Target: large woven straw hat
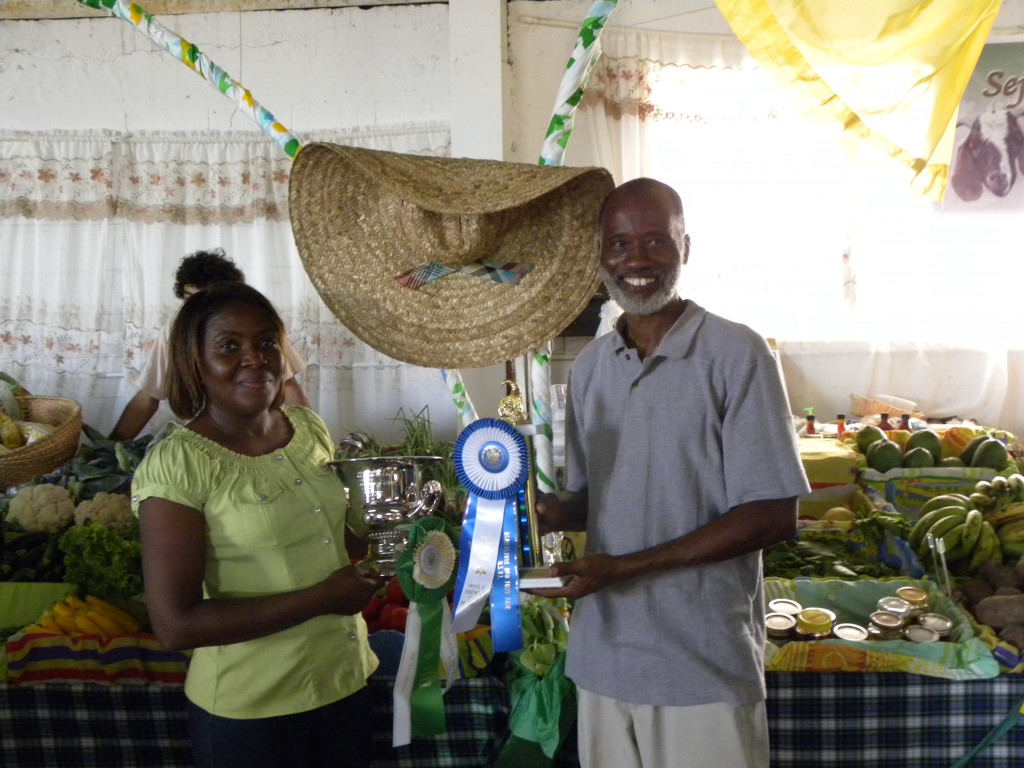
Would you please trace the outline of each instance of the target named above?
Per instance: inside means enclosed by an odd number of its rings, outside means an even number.
[[[421,366],[443,368],[481,367],[512,359],[558,335],[583,310],[599,284],[597,243],[600,205],[615,185],[610,174],[603,168],[550,167],[497,161],[416,156],[321,143],[305,145],[298,153],[291,172],[289,199],[292,230],[306,271],[328,308],[361,340],[392,358]]]

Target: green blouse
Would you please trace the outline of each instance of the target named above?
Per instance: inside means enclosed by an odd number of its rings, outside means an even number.
[[[283,448],[255,458],[236,454],[184,427],[178,427],[152,447],[132,478],[132,502],[135,512],[146,498],[159,497],[202,511],[207,523],[207,560],[203,591],[208,599],[254,597],[303,589],[350,563],[344,542],[346,521],[358,534],[367,532],[356,508],[348,513],[343,484],[326,463],[333,459],[333,444],[323,421],[309,409],[288,405],[282,409],[294,428],[294,438]],[[213,715],[242,719],[276,716],[310,710],[346,697],[363,687],[378,663],[367,642],[367,628],[361,616],[321,615],[284,631],[249,641],[194,650],[184,691],[190,700]]]

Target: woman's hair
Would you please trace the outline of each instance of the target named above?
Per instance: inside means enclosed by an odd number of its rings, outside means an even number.
[[[217,284],[195,294],[187,299],[180,308],[172,324],[169,341],[169,366],[167,374],[168,402],[173,412],[180,418],[191,419],[205,407],[205,389],[201,372],[202,344],[208,321],[232,304],[244,304],[251,308],[256,316],[272,321],[277,330],[280,342],[284,337],[284,324],[273,305],[262,293],[244,283],[231,282]],[[271,407],[278,407],[283,400],[283,384]]]
[[[186,286],[193,286],[198,289],[204,289],[213,284],[223,282],[245,282],[244,274],[225,253],[221,247],[193,252],[183,257],[176,272],[174,287],[174,295],[179,299],[184,299]]]

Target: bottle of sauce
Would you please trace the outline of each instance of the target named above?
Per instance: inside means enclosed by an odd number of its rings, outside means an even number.
[[[905,413],[900,416],[901,418],[899,428],[900,430],[911,431],[910,420],[910,415]]]
[[[846,432],[845,423],[845,414],[838,414],[836,418],[837,428],[837,439],[842,440]]]
[[[808,414],[806,418],[806,436],[816,435],[815,424],[815,416],[812,414]]]
[[[881,413],[880,415],[881,419],[879,424],[879,428],[884,432],[890,432],[896,428],[889,419],[889,413]]]

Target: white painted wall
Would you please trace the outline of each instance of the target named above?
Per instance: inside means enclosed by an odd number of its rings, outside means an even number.
[[[504,0],[454,0],[450,3],[327,10],[242,12],[165,16],[158,21],[197,46],[244,86],[296,136],[319,130],[441,121],[453,123],[453,154],[536,163],[567,59],[592,0],[510,0],[503,19]],[[19,130],[88,129],[201,131],[260,130],[231,102],[129,24],[113,18],[0,22],[0,129]],[[636,26],[715,34],[731,34],[712,0],[623,0],[610,18],[611,26]],[[496,402],[504,370],[500,366],[464,372],[471,396],[484,416],[483,404]],[[1003,0],[993,37],[1018,36],[1024,23],[1024,0]],[[575,350],[557,345],[552,379],[563,382],[567,362]],[[565,162],[573,163],[571,142]]]

